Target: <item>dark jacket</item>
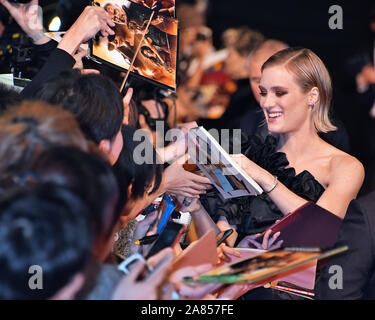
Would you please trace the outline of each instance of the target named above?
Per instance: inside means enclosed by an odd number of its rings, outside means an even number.
[[[373,192],[357,200],[353,200],[350,204],[340,230],[339,237],[336,247],[347,245],[354,250],[347,254],[332,258],[324,268],[316,288],[317,299],[348,299],[352,300],[357,299],[375,299],[375,192]],[[342,289],[338,289],[332,290],[329,285],[329,281],[332,276],[337,276],[336,272],[329,273],[330,266],[341,266],[343,273]]]
[[[59,75],[62,71],[72,69],[75,63],[75,59],[69,54],[65,51],[58,48],[54,48],[49,57],[43,67],[33,79],[31,83],[22,91],[23,98],[28,99],[32,98],[37,91],[41,88],[44,83],[50,80]]]

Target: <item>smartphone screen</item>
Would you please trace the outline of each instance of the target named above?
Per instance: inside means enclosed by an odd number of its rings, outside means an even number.
[[[185,225],[179,224],[172,221],[169,221],[163,230],[160,234],[158,238],[155,242],[146,256],[146,260],[147,259],[152,256],[159,252],[165,248],[170,247],[172,247],[178,242],[186,227]]]

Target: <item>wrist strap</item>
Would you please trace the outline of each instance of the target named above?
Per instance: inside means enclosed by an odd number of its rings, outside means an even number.
[[[30,35],[30,38],[34,41],[32,42],[36,42],[42,39],[47,35],[43,34],[45,33],[41,31],[42,32],[40,32],[36,34]]]
[[[278,177],[276,176],[274,176],[275,180],[273,186],[268,190],[264,190],[264,192],[268,194],[274,190],[278,184]]]

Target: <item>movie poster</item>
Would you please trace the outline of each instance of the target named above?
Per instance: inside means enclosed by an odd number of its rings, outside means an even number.
[[[151,9],[151,10],[155,10],[162,14],[170,15],[171,16],[175,16],[175,0],[130,0],[132,1],[139,4]]]
[[[147,30],[147,27],[153,11],[146,7],[131,1],[121,0],[97,0],[96,5],[102,6],[110,15],[115,23],[114,31],[116,35],[107,37],[102,37],[97,41],[93,41],[92,46],[92,55],[102,61],[104,61],[125,71],[129,70],[134,57],[135,56],[134,64],[130,71],[134,74],[175,90],[176,86],[177,44],[178,23],[176,19],[155,12]],[[137,1],[140,2],[153,2],[151,1]]]

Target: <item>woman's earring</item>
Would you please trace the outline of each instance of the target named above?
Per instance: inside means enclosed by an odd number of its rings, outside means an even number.
[[[311,104],[308,106],[312,109],[314,109],[315,105],[316,104]]]

